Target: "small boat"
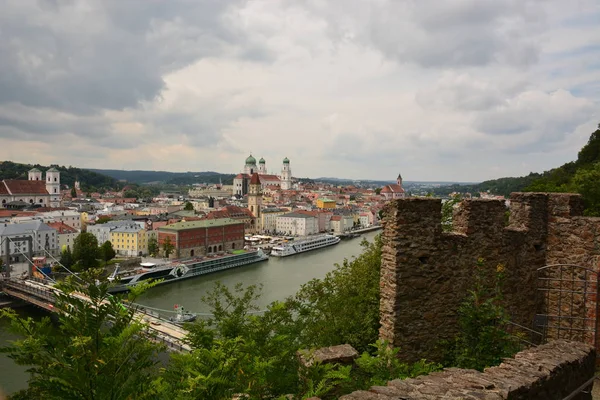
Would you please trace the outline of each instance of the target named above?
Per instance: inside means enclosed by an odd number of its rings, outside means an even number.
[[[170,321],[175,323],[176,324],[182,324],[188,322],[192,322],[196,320],[197,316],[194,314],[190,312],[185,311],[183,306],[180,306],[176,305],[175,308],[177,312],[175,316],[176,317],[170,317],[169,319]]]

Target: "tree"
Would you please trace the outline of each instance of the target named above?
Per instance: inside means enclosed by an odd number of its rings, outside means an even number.
[[[61,255],[59,262],[65,267],[70,269],[73,266],[74,262],[72,253],[69,246],[67,246],[62,250]]]
[[[116,253],[110,241],[105,241],[100,248],[100,254],[102,259],[105,263],[105,264],[116,256]]]
[[[98,260],[100,257],[100,253],[97,239],[93,234],[84,232],[86,233],[81,233],[75,238],[73,246],[73,261],[78,270],[85,270],[97,267],[98,265]]]
[[[29,366],[30,377],[28,388],[14,395],[14,399],[115,399],[141,399],[149,389],[158,372],[158,356],[164,347],[147,339],[146,325],[134,316],[134,308],[125,308],[118,297],[108,294],[109,283],[105,282],[97,284],[101,271],[93,270],[81,274],[82,282],[69,279],[57,286],[63,291],[56,294],[57,323],[54,327],[49,317],[38,320],[21,317],[11,309],[0,310],[0,317],[10,320],[12,328],[23,338],[0,350],[21,365]],[[132,303],[142,291],[137,287],[128,296]],[[90,301],[85,300],[80,296],[70,296],[74,292],[83,293]]]
[[[184,210],[187,211],[194,211],[194,207],[192,203],[190,202],[186,202],[185,207],[184,205]]]
[[[167,236],[163,243],[163,251],[166,258],[169,258],[170,254],[172,254],[175,249],[175,247],[171,241],[171,240],[170,236]]]
[[[443,232],[451,232],[453,229],[453,214],[455,206],[462,201],[462,195],[458,194],[452,196],[447,200],[442,203],[442,207],[441,212],[442,216],[441,222]]]
[[[380,195],[382,188],[376,188],[375,190],[375,194],[378,195]]]
[[[73,198],[77,198],[77,193],[75,188],[74,185],[71,189],[71,197]]]
[[[111,219],[109,216],[101,216],[97,218],[95,222],[97,224],[104,224],[112,220]]]
[[[574,175],[572,183],[574,190],[582,195],[585,203],[585,214],[589,216],[600,216],[600,162],[598,162],[587,168],[580,168]]]
[[[155,236],[151,236],[148,240],[148,252],[150,256],[154,257],[158,254],[159,250],[159,247],[158,242]]]

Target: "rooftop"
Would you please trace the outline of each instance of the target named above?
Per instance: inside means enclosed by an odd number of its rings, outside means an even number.
[[[243,222],[229,218],[223,218],[221,219],[207,219],[196,221],[192,221],[180,222],[164,226],[159,228],[160,231],[166,230],[169,231],[177,231],[202,228],[216,227],[239,224],[243,224]]]

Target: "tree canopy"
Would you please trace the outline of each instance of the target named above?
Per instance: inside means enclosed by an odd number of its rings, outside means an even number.
[[[92,233],[82,232],[74,240],[72,256],[74,264],[78,270],[85,270],[97,267],[100,256],[100,250],[98,246],[98,242],[96,238]]]

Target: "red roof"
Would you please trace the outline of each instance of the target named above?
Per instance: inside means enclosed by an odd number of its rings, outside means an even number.
[[[335,215],[331,217],[331,221],[341,221],[342,219],[343,218],[339,215]]]
[[[263,174],[259,177],[264,181],[280,181],[280,178],[277,176],[275,175]]]
[[[28,180],[3,180],[3,186],[9,191],[2,194],[14,194],[12,195],[23,194],[49,195],[46,189],[45,181],[35,180],[30,181]]]
[[[251,178],[250,183],[252,185],[259,185],[261,183],[260,180],[259,175],[256,173],[254,173]]]
[[[381,191],[381,193],[404,193],[404,190],[400,185],[396,184],[392,184],[385,186]]]
[[[234,178],[237,179],[242,179],[247,178],[247,175],[245,174],[240,173]]]
[[[76,233],[77,233],[77,230],[67,225],[62,222],[52,222],[46,224],[58,231],[59,234]]]

